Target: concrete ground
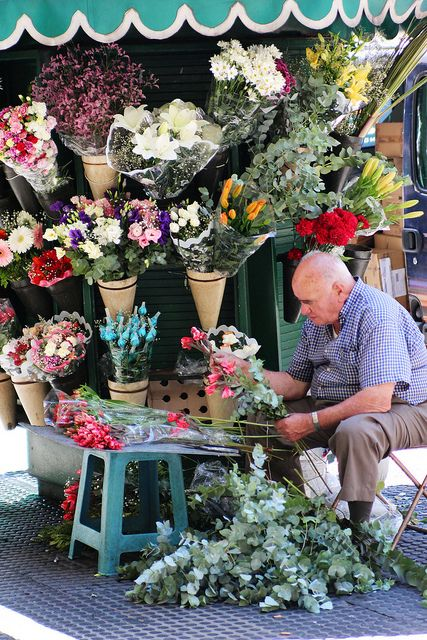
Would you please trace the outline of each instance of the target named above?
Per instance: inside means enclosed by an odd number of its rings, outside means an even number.
[[[286,637],[293,639],[359,638],[427,640],[427,610],[420,607],[420,593],[406,585],[396,585],[390,591],[333,598],[334,610],[315,615],[295,608],[276,613],[261,614],[257,607],[237,607],[219,604],[193,610],[181,609],[175,606],[154,606],[136,605],[125,599],[125,593],[133,584],[96,575],[96,554],[91,552],[70,562],[65,553],[59,553],[33,540],[41,526],[60,521],[61,515],[57,505],[37,496],[37,482],[27,474],[26,432],[20,428],[10,432],[0,433],[0,640],[279,640]],[[386,495],[398,504],[401,497],[408,499],[414,492],[404,474],[392,464],[386,480]],[[419,562],[427,562],[427,535],[408,531],[404,534],[400,547],[403,552]],[[419,478],[426,474],[426,453],[408,451],[403,454]]]

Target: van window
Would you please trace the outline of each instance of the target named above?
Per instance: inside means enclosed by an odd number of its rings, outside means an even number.
[[[416,91],[416,108],[415,131],[415,139],[416,163],[415,161],[417,182],[420,188],[427,191],[427,84],[426,84]]]

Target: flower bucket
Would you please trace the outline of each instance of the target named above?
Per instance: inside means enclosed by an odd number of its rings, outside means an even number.
[[[16,394],[9,375],[3,372],[0,372],[0,404],[1,408],[0,415],[0,428],[4,430],[13,429],[16,425]]]
[[[205,331],[217,325],[225,288],[226,281],[226,277],[222,276],[217,271],[204,273],[187,269],[186,271],[189,285],[195,304],[202,328]]]
[[[50,220],[58,221],[60,216],[59,212],[51,211],[50,207],[57,201],[68,202],[76,192],[75,184],[73,180],[69,180],[50,192],[36,192],[37,198],[42,208]]]
[[[37,426],[45,426],[43,401],[49,390],[50,386],[47,382],[34,381],[26,378],[12,378],[11,379],[16,392],[21,402],[30,424]]]
[[[108,387],[111,399],[125,401],[134,404],[145,405],[146,401],[149,384],[148,378],[140,381],[125,383],[121,383],[110,380],[108,380]]]
[[[209,395],[206,394],[206,400],[208,408],[208,414],[211,419],[224,420],[229,420],[231,416],[236,409],[236,401],[232,398],[223,399],[221,396],[221,391],[217,389],[213,394]]]
[[[282,254],[277,257],[282,262],[283,274],[283,319],[289,323],[296,323],[300,317],[301,311],[301,304],[294,294],[292,287],[292,281],[293,275],[299,263],[297,260],[290,260],[287,258],[287,254]]]
[[[370,261],[372,252],[372,248],[366,245],[360,244],[349,244],[345,246],[344,256],[352,259],[345,263],[352,276],[356,276],[363,277]]]
[[[82,160],[84,169],[84,173],[92,192],[93,198],[98,199],[102,198],[107,190],[117,186],[117,180],[118,172],[109,166],[105,155],[100,155],[98,156],[82,156]]]
[[[35,216],[40,211],[41,207],[31,186],[23,176],[17,175],[13,169],[7,165],[3,165],[4,172],[7,180],[12,190],[22,209]]]
[[[75,311],[82,315],[83,315],[83,304],[82,281],[82,277],[71,276],[47,287],[48,291],[60,310],[71,312]]]
[[[81,386],[86,383],[87,379],[87,368],[84,362],[79,365],[75,371],[67,376],[54,378],[51,382],[52,387],[56,390],[61,391],[69,395],[70,395],[77,389]]]
[[[52,300],[48,291],[44,288],[32,284],[28,278],[25,278],[18,281],[12,282],[9,284],[24,307],[25,312],[36,316],[40,316],[46,319],[50,318],[53,313],[53,309]]]
[[[126,279],[114,281],[106,281],[98,280],[97,282],[102,299],[105,307],[114,319],[120,310],[125,313],[132,313],[133,310],[137,283],[137,276],[133,276]]]
[[[336,171],[332,171],[328,174],[320,175],[325,185],[325,192],[333,191],[337,193],[341,192],[350,179],[352,174],[355,171],[351,168],[353,167],[345,166]],[[329,134],[339,142],[338,146],[333,147],[332,152],[333,154],[338,155],[342,149],[350,148],[356,151],[362,150],[361,149],[363,138],[341,134],[334,132]]]

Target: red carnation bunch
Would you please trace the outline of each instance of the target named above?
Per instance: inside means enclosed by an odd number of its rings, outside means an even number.
[[[369,227],[368,221],[362,216],[356,216],[351,212],[340,208],[336,208],[332,210],[324,213],[314,219],[302,219],[295,227],[297,233],[304,238],[305,246],[308,251],[315,250],[330,251],[337,246],[345,246],[354,236],[358,229],[365,229]]]
[[[66,256],[59,258],[58,257],[55,249],[45,250],[40,256],[34,256],[32,260],[32,265],[28,273],[31,283],[43,287],[47,287],[73,275],[71,260]]]

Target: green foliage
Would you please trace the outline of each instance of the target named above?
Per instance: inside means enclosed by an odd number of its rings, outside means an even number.
[[[72,521],[65,521],[58,524],[51,525],[44,527],[38,532],[37,537],[39,541],[47,543],[60,551],[68,551],[71,539],[72,525],[73,525]]]
[[[136,580],[136,587],[126,595],[133,601],[147,603],[178,603],[185,606],[195,607],[216,601],[245,605],[257,603],[264,612],[286,607],[292,604],[316,613],[333,607],[328,594],[344,594],[390,588],[392,581],[382,578],[376,557],[378,549],[385,548],[384,538],[379,531],[375,531],[378,542],[365,560],[360,550],[352,541],[352,530],[337,523],[335,514],[326,508],[322,498],[308,499],[301,495],[292,495],[283,484],[267,481],[263,467],[266,458],[259,444],[254,448],[254,460],[251,474],[241,474],[235,465],[221,486],[214,489],[216,497],[228,496],[234,500],[235,513],[232,519],[217,519],[213,533],[208,537],[198,532],[186,532],[177,547],[168,542],[171,529],[168,522],[159,524],[158,546],[145,549],[140,560],[122,568],[121,575]],[[211,492],[207,488],[202,495],[193,499],[201,505]]]

